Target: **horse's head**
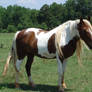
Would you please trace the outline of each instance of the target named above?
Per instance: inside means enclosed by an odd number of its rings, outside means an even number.
[[[88,20],[84,19],[81,18],[79,24],[78,22],[78,27],[77,25],[80,37],[87,45],[91,50],[92,48],[92,26],[90,22]]]

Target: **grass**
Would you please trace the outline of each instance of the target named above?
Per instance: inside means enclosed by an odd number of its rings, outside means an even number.
[[[20,83],[21,89],[15,89],[14,85],[15,77],[15,72],[12,63],[10,64],[9,69],[6,76],[4,78],[2,75],[3,70],[5,62],[9,52],[12,43],[13,35],[15,34],[6,34],[0,33],[0,45],[3,44],[3,46],[4,47],[0,48],[0,92],[57,92],[57,82],[58,78],[57,67],[57,63],[55,59],[41,59],[37,57],[35,57],[34,62],[32,66],[32,77],[34,81],[37,85],[34,89],[29,86],[27,78],[28,80],[25,70],[26,57],[24,60],[23,64],[21,66],[21,70],[22,76],[20,76]],[[82,61],[83,67],[80,67],[80,65],[78,65],[77,58],[75,54],[68,60],[67,66],[65,74],[65,81],[67,85],[67,90],[66,88],[65,92],[92,92],[92,61],[92,55],[91,51],[84,49]]]

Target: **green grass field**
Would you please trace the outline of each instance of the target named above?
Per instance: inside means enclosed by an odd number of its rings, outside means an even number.
[[[5,62],[9,52],[12,43],[13,35],[15,34],[6,34],[0,33],[0,46],[1,47],[1,43],[2,44],[3,44],[2,48],[1,48],[0,49],[0,92],[57,92],[57,82],[58,78],[57,67],[57,63],[55,59],[53,60],[54,59],[47,60],[49,59],[41,59],[37,57],[35,57],[34,62],[32,68],[32,75],[34,82],[38,85],[34,89],[29,86],[28,83],[28,79],[25,70],[26,57],[21,67],[21,71],[22,75],[20,77],[20,84],[21,88],[19,89],[15,89],[14,86],[15,76],[15,71],[14,71],[12,63],[10,64],[9,69],[6,76],[4,78],[2,75],[3,70]],[[92,92],[92,55],[91,51],[84,49],[82,56],[83,57],[82,60],[83,67],[80,67],[79,63],[78,65],[76,54],[73,55],[68,61],[65,74],[65,81],[67,85],[67,90],[66,88],[65,92]]]

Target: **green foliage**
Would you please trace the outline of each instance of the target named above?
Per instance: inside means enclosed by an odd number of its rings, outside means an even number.
[[[86,18],[88,16],[92,16],[92,0],[67,0],[65,4],[58,4],[54,2],[53,4],[49,5],[46,4],[42,6],[40,10],[30,9],[22,7],[16,5],[12,6],[8,6],[7,8],[4,8],[0,6],[0,32],[16,32],[18,30],[25,29],[31,27],[37,27],[35,28],[39,27],[42,28],[46,30],[49,30],[64,22],[68,20],[80,18],[82,16],[84,18]]]
[[[8,33],[8,30],[6,29],[1,29],[0,32],[3,33]]]
[[[15,26],[13,25],[8,25],[7,30],[9,31],[7,32],[13,33],[11,32],[16,32],[17,30]]]
[[[18,30],[20,30],[24,27],[23,26],[20,22],[17,26]]]

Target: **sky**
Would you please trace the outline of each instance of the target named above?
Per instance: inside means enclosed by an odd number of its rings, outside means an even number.
[[[59,3],[57,4],[63,3],[61,4],[65,3],[66,0],[0,0],[0,6],[6,7],[10,5],[17,5],[22,6],[26,8],[35,9],[40,9],[44,4],[48,4],[49,5],[53,3],[54,2]]]

